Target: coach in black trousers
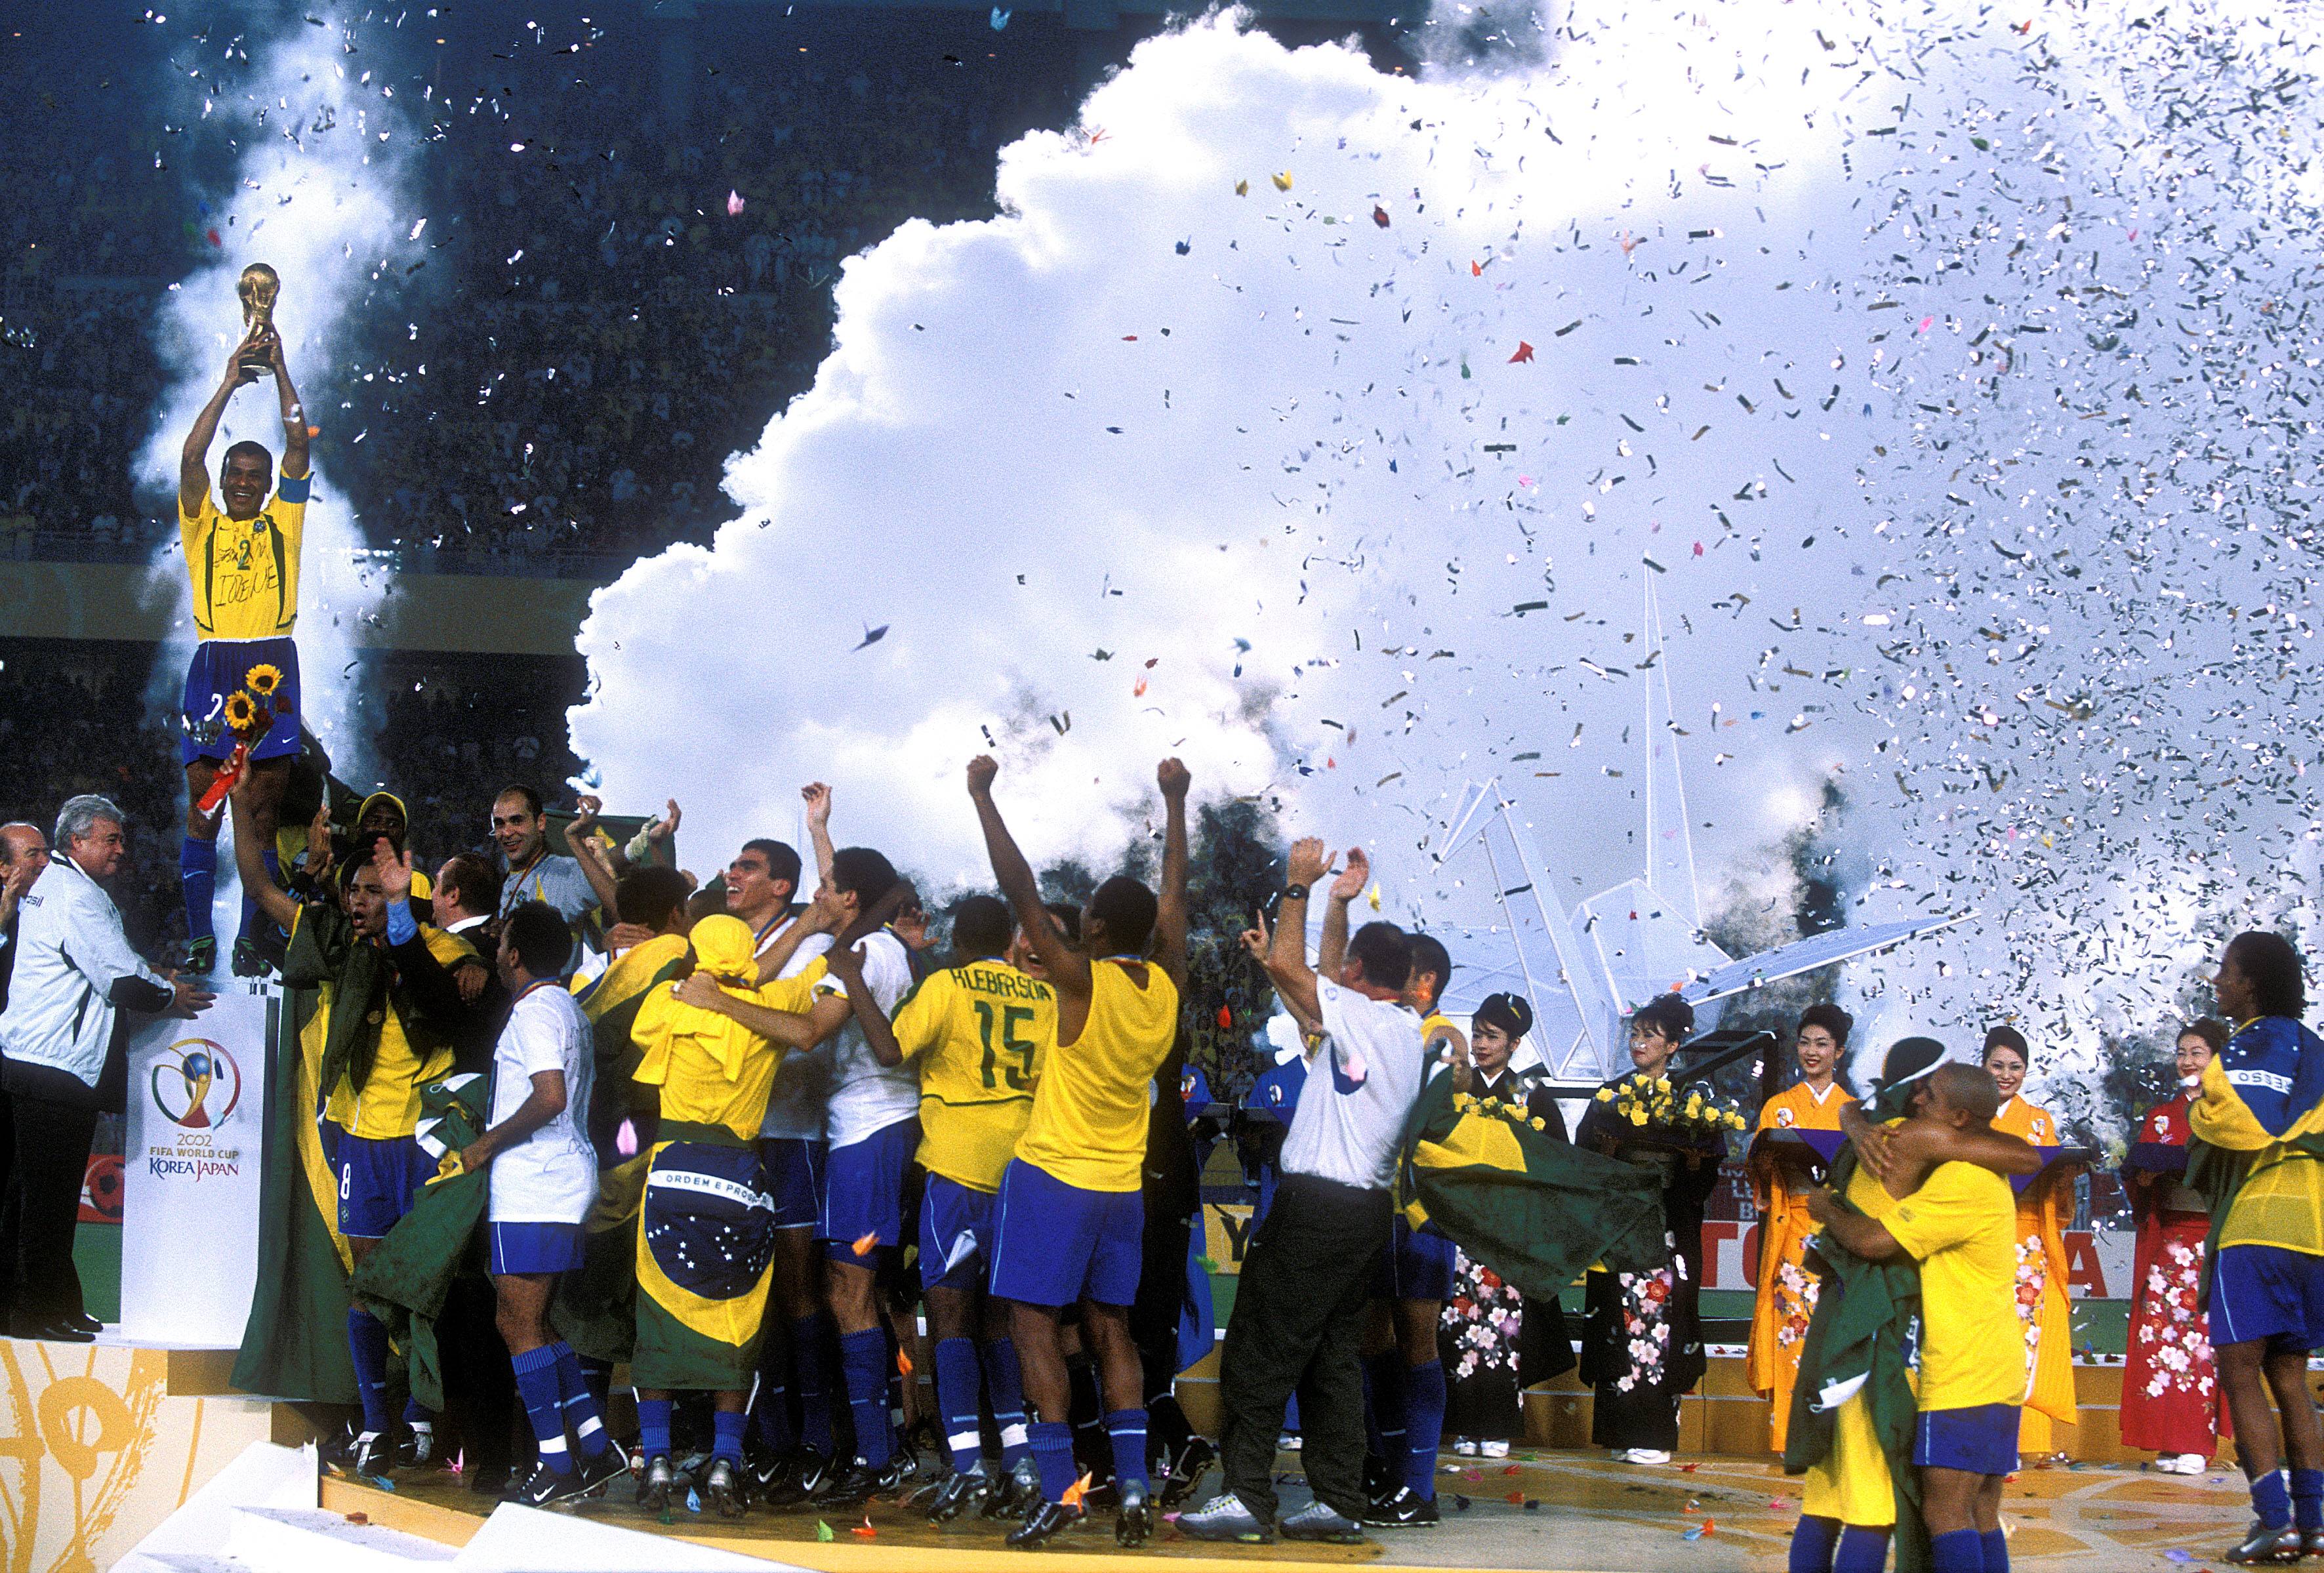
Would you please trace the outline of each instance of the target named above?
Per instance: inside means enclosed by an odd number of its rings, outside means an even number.
[[[126,856],[125,814],[106,798],[86,794],[66,801],[56,822],[55,857],[21,899],[8,1001],[0,1016],[0,1081],[8,1094],[15,1135],[9,1185],[15,1204],[16,1246],[13,1304],[6,1329],[13,1338],[91,1342],[99,1324],[87,1314],[72,1253],[80,1195],[97,1116],[124,1108],[128,1012],[191,1017],[215,998],[189,980],[156,973],[130,948],[117,908],[105,888]]]
[[[1220,1362],[1225,1493],[1176,1521],[1182,1532],[1204,1541],[1266,1541],[1278,1530],[1287,1539],[1353,1542],[1362,1540],[1364,1427],[1360,1358],[1363,1324],[1375,1259],[1390,1237],[1392,1184],[1400,1132],[1422,1082],[1420,1018],[1399,1002],[1412,966],[1409,938],[1390,924],[1368,924],[1350,940],[1338,981],[1318,979],[1305,958],[1307,888],[1330,870],[1321,842],[1305,839],[1292,847],[1286,885],[1271,942],[1258,930],[1245,935],[1286,1008],[1310,1035],[1322,1033],[1280,1159],[1284,1180],[1247,1254]],[[1299,1394],[1304,1467],[1315,1501],[1277,1524],[1273,1475],[1277,1439],[1287,1398]]]

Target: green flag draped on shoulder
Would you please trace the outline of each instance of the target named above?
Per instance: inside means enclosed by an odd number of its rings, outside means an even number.
[[[379,1319],[406,1358],[411,1394],[423,1407],[438,1412],[445,1406],[435,1325],[488,1200],[489,1177],[485,1171],[468,1172],[444,1161],[476,1141],[485,1127],[489,1080],[479,1074],[464,1074],[429,1083],[420,1089],[421,1116],[414,1139],[442,1167],[414,1197],[410,1210],[381,1238],[352,1277],[355,1303]]]
[[[289,1400],[351,1405],[358,1400],[357,1384],[346,1338],[349,1252],[337,1228],[338,1191],[334,1154],[327,1152],[318,1118],[323,1103],[322,1071],[328,1033],[328,989],[311,986],[288,988],[272,1011],[274,1043],[263,1147],[262,1217],[255,1293],[231,1378],[240,1391]]]
[[[1447,1074],[1425,1089],[1405,1128],[1399,1191],[1412,1226],[1431,1221],[1470,1256],[1526,1294],[1552,1297],[1565,1290],[1578,1274],[1600,1262],[1615,1272],[1646,1273],[1669,1265],[1672,1258],[1664,1211],[1662,1176],[1655,1171],[1579,1149],[1551,1136],[1518,1104],[1456,1093]]]

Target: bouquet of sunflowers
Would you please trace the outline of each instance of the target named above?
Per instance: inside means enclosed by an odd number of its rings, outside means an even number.
[[[225,698],[217,714],[197,722],[190,716],[182,717],[187,732],[200,745],[209,745],[228,733],[235,740],[231,753],[196,806],[202,814],[214,813],[247,772],[250,749],[270,732],[279,713],[289,713],[289,696],[283,691],[283,672],[272,664],[260,663],[247,669],[242,685]]]
[[[1735,1106],[1721,1102],[1701,1082],[1678,1090],[1667,1076],[1653,1077],[1641,1072],[1614,1085],[1598,1090],[1595,1101],[1611,1105],[1614,1115],[1635,1127],[1656,1127],[1685,1136],[1706,1133],[1746,1130],[1748,1123]]]

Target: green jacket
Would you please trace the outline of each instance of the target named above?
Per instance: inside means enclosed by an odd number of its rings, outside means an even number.
[[[353,1301],[386,1324],[392,1340],[405,1351],[412,1396],[431,1411],[444,1408],[440,1357],[434,1328],[488,1200],[489,1171],[441,1174],[426,1183],[408,1211],[377,1244],[353,1274]],[[489,1078],[466,1073],[427,1084],[421,1090],[422,1115],[415,1135],[423,1150],[440,1161],[471,1145],[485,1129]]]

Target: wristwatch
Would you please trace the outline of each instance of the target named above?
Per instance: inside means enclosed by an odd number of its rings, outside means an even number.
[[[1306,898],[1309,888],[1304,883],[1287,883],[1282,893],[1285,899],[1303,900]]]

